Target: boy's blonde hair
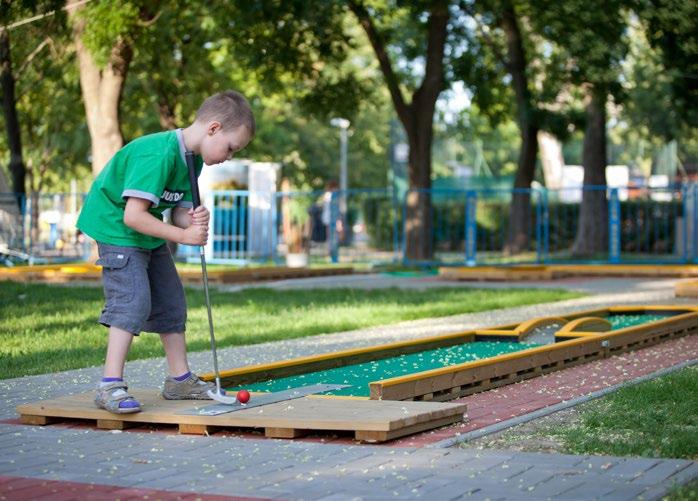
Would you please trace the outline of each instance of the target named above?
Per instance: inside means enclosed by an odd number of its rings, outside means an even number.
[[[256,127],[254,116],[249,104],[243,95],[233,90],[227,90],[211,96],[204,101],[197,111],[195,119],[198,121],[207,122],[214,120],[219,121],[224,129],[234,129],[240,126],[245,126],[252,137],[255,135]]]

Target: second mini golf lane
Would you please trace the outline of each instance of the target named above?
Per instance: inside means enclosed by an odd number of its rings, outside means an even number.
[[[368,397],[370,393],[369,383],[372,382],[488,358],[532,348],[541,344],[500,341],[475,341],[468,343],[450,346],[340,367],[280,378],[245,384],[243,388],[255,392],[274,392],[312,384],[347,384],[351,387],[326,393],[334,395]],[[664,319],[673,314],[646,314],[613,314],[605,317],[611,324],[612,331]],[[234,392],[241,388],[229,386],[226,390]]]

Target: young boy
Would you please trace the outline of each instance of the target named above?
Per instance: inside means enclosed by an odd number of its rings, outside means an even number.
[[[208,237],[209,210],[202,206],[193,211],[192,194],[184,152],[190,150],[197,154],[195,162],[198,176],[204,162],[209,165],[221,163],[246,146],[255,134],[255,121],[248,103],[241,94],[229,90],[209,97],[197,111],[195,121],[187,128],[147,135],[132,141],[117,152],[94,181],[77,223],[79,229],[97,241],[99,256],[97,263],[102,265],[105,303],[99,322],[110,329],[103,376],[94,399],[97,406],[117,414],[141,411],[141,404],[128,393],[123,374],[126,357],[133,338],[143,331],[158,332],[165,351],[169,370],[162,394],[165,399],[208,399],[207,390],[215,390],[215,385],[203,382],[189,370],[185,340],[186,305],[183,288],[165,240],[191,245],[204,245]],[[172,225],[162,221],[162,211],[172,208]]]

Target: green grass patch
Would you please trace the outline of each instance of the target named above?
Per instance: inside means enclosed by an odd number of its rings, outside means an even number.
[[[623,388],[605,397],[585,404],[581,409],[580,418],[570,425],[561,429],[557,434],[562,438],[566,451],[575,454],[586,454],[694,459],[698,459],[698,367],[694,366],[654,380]]]
[[[474,312],[575,298],[582,295],[559,290],[485,289],[449,288],[418,290],[386,289],[364,290],[343,289],[279,291],[261,288],[226,293],[212,290],[211,296],[218,347],[251,344],[362,328],[409,320]],[[104,359],[107,330],[96,322],[103,306],[102,289],[95,287],[70,287],[0,282],[0,379],[101,365]],[[210,349],[203,290],[186,289],[189,311],[187,341],[190,353]],[[158,335],[144,334],[134,341],[129,356],[130,360],[163,356]]]

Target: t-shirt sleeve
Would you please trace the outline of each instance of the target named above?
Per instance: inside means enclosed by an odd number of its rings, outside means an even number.
[[[166,186],[170,173],[171,163],[166,156],[162,156],[148,155],[135,158],[129,162],[129,166],[125,174],[124,185],[124,189],[122,193],[122,198],[133,197],[149,200],[153,204],[153,208],[159,205],[160,197]]]

